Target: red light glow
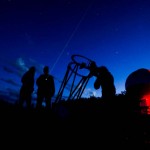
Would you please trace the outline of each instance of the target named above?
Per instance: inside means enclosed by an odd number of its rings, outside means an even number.
[[[147,112],[150,116],[150,92],[149,94],[145,94],[142,98],[141,106],[145,106],[148,107]]]

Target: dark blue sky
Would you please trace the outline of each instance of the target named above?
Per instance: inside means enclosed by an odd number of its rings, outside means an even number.
[[[12,95],[18,93],[21,85],[20,79],[22,75],[31,65],[35,65],[37,69],[35,80],[41,72],[44,65],[48,65],[51,70],[51,74],[55,77],[56,89],[56,95],[60,85],[58,80],[62,80],[68,64],[71,60],[71,55],[76,54],[82,55],[95,61],[98,66],[105,65],[114,76],[117,93],[125,90],[125,82],[128,75],[132,72],[140,68],[145,68],[149,69],[150,61],[149,57],[150,53],[150,0],[49,0],[0,0],[0,53],[1,51],[0,60],[0,89],[2,93],[6,93]],[[92,91],[97,96],[101,96],[101,91],[94,90],[93,86],[94,78],[92,78],[87,86],[85,95],[91,95]],[[37,88],[35,85],[35,92]]]

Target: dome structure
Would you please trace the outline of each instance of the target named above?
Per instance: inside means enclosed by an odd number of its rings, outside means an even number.
[[[127,78],[125,84],[126,93],[129,97],[142,100],[140,105],[143,105],[142,103],[146,103],[144,105],[150,108],[150,72],[148,69],[142,68],[140,69],[139,69],[131,73]],[[150,109],[149,110],[148,108],[148,112],[150,115]]]
[[[127,77],[125,85],[126,90],[128,90],[128,88],[134,87],[138,85],[149,84],[150,84],[150,71],[148,69],[142,68],[140,69],[139,69],[133,72]]]

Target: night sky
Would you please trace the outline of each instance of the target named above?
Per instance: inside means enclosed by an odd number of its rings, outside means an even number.
[[[56,95],[57,93],[66,71],[68,63],[71,62],[71,56],[74,54],[82,55],[96,62],[97,66],[105,65],[114,76],[115,84],[117,93],[120,93],[125,90],[125,83],[126,79],[130,73],[140,68],[145,68],[149,69],[150,61],[150,0],[48,0],[0,0],[0,53],[1,51],[0,60],[0,95],[6,95],[10,97],[14,97],[18,95],[21,84],[21,77],[25,71],[27,71],[30,66],[36,66],[37,70],[35,77],[35,80],[42,72],[43,65],[48,65],[50,68],[50,73],[54,76],[56,87]],[[87,97],[92,95],[101,96],[101,89],[97,91],[94,89],[93,84],[96,78],[91,78],[87,86],[83,95]],[[35,84],[35,94],[37,89]]]

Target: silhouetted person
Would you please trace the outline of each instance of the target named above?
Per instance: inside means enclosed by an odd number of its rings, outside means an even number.
[[[45,99],[46,105],[47,108],[51,108],[51,99],[54,95],[55,91],[55,86],[53,77],[49,74],[49,67],[47,66],[45,66],[43,70],[44,74],[40,75],[36,82],[37,86],[38,86],[37,97],[37,108],[41,108],[42,107],[42,103]]]
[[[97,76],[98,72],[97,73],[98,69],[98,68],[95,62],[93,61],[92,61],[89,67],[90,72],[91,76]]]
[[[26,102],[27,109],[28,108],[32,107],[31,106],[32,92],[33,94],[34,88],[34,81],[35,69],[36,71],[35,67],[30,67],[28,71],[23,75],[21,79],[22,85],[20,91],[19,101],[19,105],[22,107],[25,102]]]
[[[98,67],[97,70],[97,78],[94,84],[94,88],[97,89],[99,89],[101,85],[102,91],[102,98],[109,99],[113,98],[115,96],[116,92],[116,90],[114,84],[114,79],[112,75],[105,66],[100,66],[102,67]]]

